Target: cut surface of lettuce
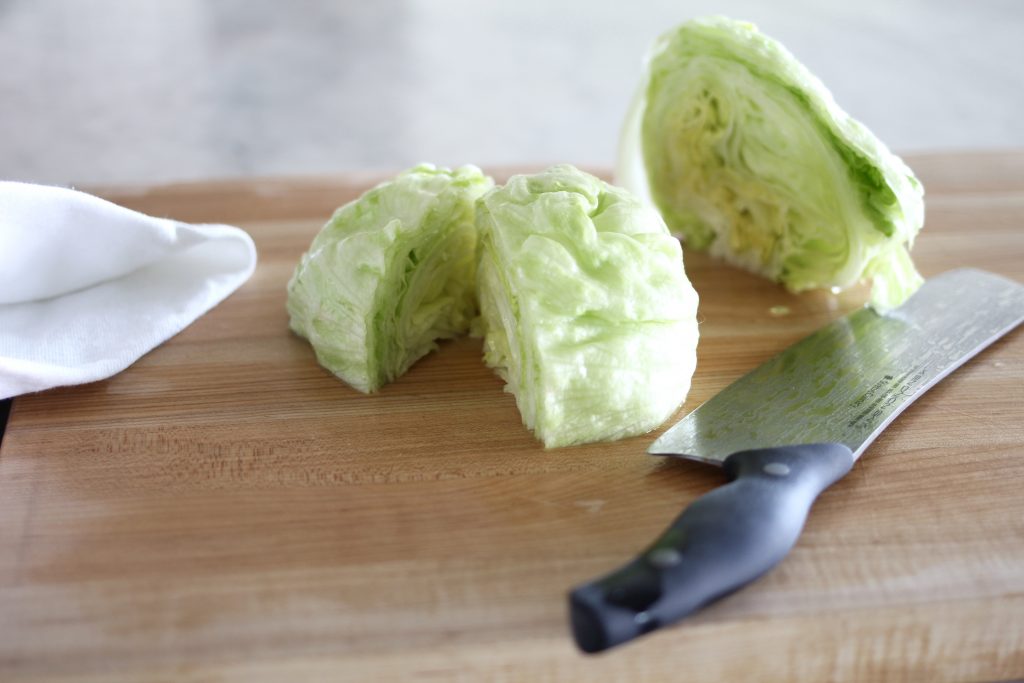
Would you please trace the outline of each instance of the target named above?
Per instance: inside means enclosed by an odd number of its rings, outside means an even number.
[[[615,180],[656,205],[673,233],[681,237],[686,247],[700,249],[786,285],[792,291],[849,286],[869,277],[874,281],[871,304],[882,311],[897,306],[912,294],[922,282],[907,252],[924,221],[923,188],[910,169],[863,126],[840,109],[825,86],[776,41],[758,32],[753,25],[721,17],[692,20],[658,38],[649,56],[645,76],[625,122]]]
[[[338,209],[302,256],[289,283],[287,305],[292,330],[309,340],[321,365],[361,392],[372,392],[404,373],[414,362],[436,347],[436,340],[464,334],[476,314],[475,285],[475,257],[476,241],[474,203],[494,183],[476,167],[466,166],[453,171],[424,164],[407,171]]]
[[[485,361],[497,371],[515,397],[524,422],[548,448],[619,438],[649,432],[667,419],[685,399],[695,365],[698,333],[696,319],[697,296],[685,275],[680,244],[672,237],[657,211],[628,192],[567,165],[560,165],[538,174],[513,176],[505,186],[491,190],[480,199],[477,210],[479,241],[478,286]]]

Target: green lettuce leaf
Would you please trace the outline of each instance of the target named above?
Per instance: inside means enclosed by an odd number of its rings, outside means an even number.
[[[292,330],[310,341],[321,364],[348,384],[363,392],[372,392],[404,373],[414,362],[436,347],[436,340],[464,334],[477,313],[474,288],[476,239],[474,206],[476,199],[494,185],[477,167],[467,166],[452,171],[425,164],[409,170],[337,210],[301,258],[288,285],[287,307]]]
[[[825,86],[779,43],[759,33],[753,25],[720,17],[693,20],[662,36],[650,52],[645,76],[625,122],[615,180],[656,204],[673,233],[681,237],[686,247],[700,249],[776,281],[795,291],[826,287],[842,289],[866,278],[873,278],[872,306],[884,310],[901,304],[922,282],[907,252],[924,221],[923,188],[910,169],[865,128],[840,109]]]
[[[499,373],[515,397],[524,422],[548,447],[619,438],[651,431],[669,417],[685,399],[695,365],[698,334],[696,320],[697,296],[685,275],[680,244],[671,235],[657,212],[628,192],[564,164],[535,175],[515,175],[505,186],[491,190],[478,201],[479,261],[477,276],[485,361]]]

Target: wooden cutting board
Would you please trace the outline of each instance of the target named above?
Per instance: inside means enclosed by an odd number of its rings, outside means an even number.
[[[0,449],[0,680],[6,681],[519,681],[999,681],[1024,675],[1024,335],[1013,332],[921,398],[874,444],[849,476],[822,495],[793,554],[766,578],[682,623],[598,657],[577,653],[567,629],[566,590],[632,558],[688,503],[724,480],[716,468],[645,456],[652,436],[546,452],[522,426],[513,399],[480,360],[480,343],[470,338],[446,344],[376,396],[359,395],[318,366],[308,345],[288,332],[284,286],[299,255],[330,212],[380,178],[344,175],[336,178],[208,183],[101,192],[112,200],[155,215],[240,224],[255,237],[261,262],[252,280],[212,312],[111,380],[17,398]],[[1024,153],[926,155],[908,159],[927,186],[928,220],[913,254],[925,276],[969,264],[1024,281]],[[733,380],[808,332],[862,303],[864,291],[798,296],[695,253],[686,255],[686,267],[701,296],[699,365],[683,415]]]

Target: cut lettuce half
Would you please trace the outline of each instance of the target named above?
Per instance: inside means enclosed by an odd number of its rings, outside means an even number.
[[[865,128],[840,109],[825,86],[779,43],[759,33],[753,25],[720,17],[693,20],[658,38],[649,56],[645,76],[624,125],[615,180],[656,205],[673,233],[681,237],[686,247],[700,249],[776,281],[795,292],[815,288],[844,288],[866,278],[874,280],[871,304],[882,311],[897,306],[912,294],[922,282],[907,252],[924,221],[923,188],[910,169]]]
[[[479,236],[478,291],[485,360],[508,383],[525,423],[547,447],[616,439],[646,432],[662,424],[686,398],[695,365],[698,333],[696,319],[697,296],[684,272],[681,248],[656,211],[626,191],[563,164],[534,175],[519,175],[481,197],[476,211]]]
[[[417,360],[436,347],[436,340],[465,333],[477,311],[474,289],[476,240],[474,206],[476,199],[493,186],[493,181],[472,165],[452,171],[425,164],[409,170],[337,210],[301,258],[288,285],[287,307],[292,330],[309,340],[321,365],[355,388],[370,393],[401,375]]]

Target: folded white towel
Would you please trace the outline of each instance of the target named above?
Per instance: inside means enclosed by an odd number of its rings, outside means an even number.
[[[57,386],[78,384],[106,378],[128,367],[140,357],[181,330],[233,292],[251,276],[256,264],[256,250],[248,233],[227,225],[190,225],[163,218],[150,217],[87,194],[65,188],[0,181],[0,399]]]

